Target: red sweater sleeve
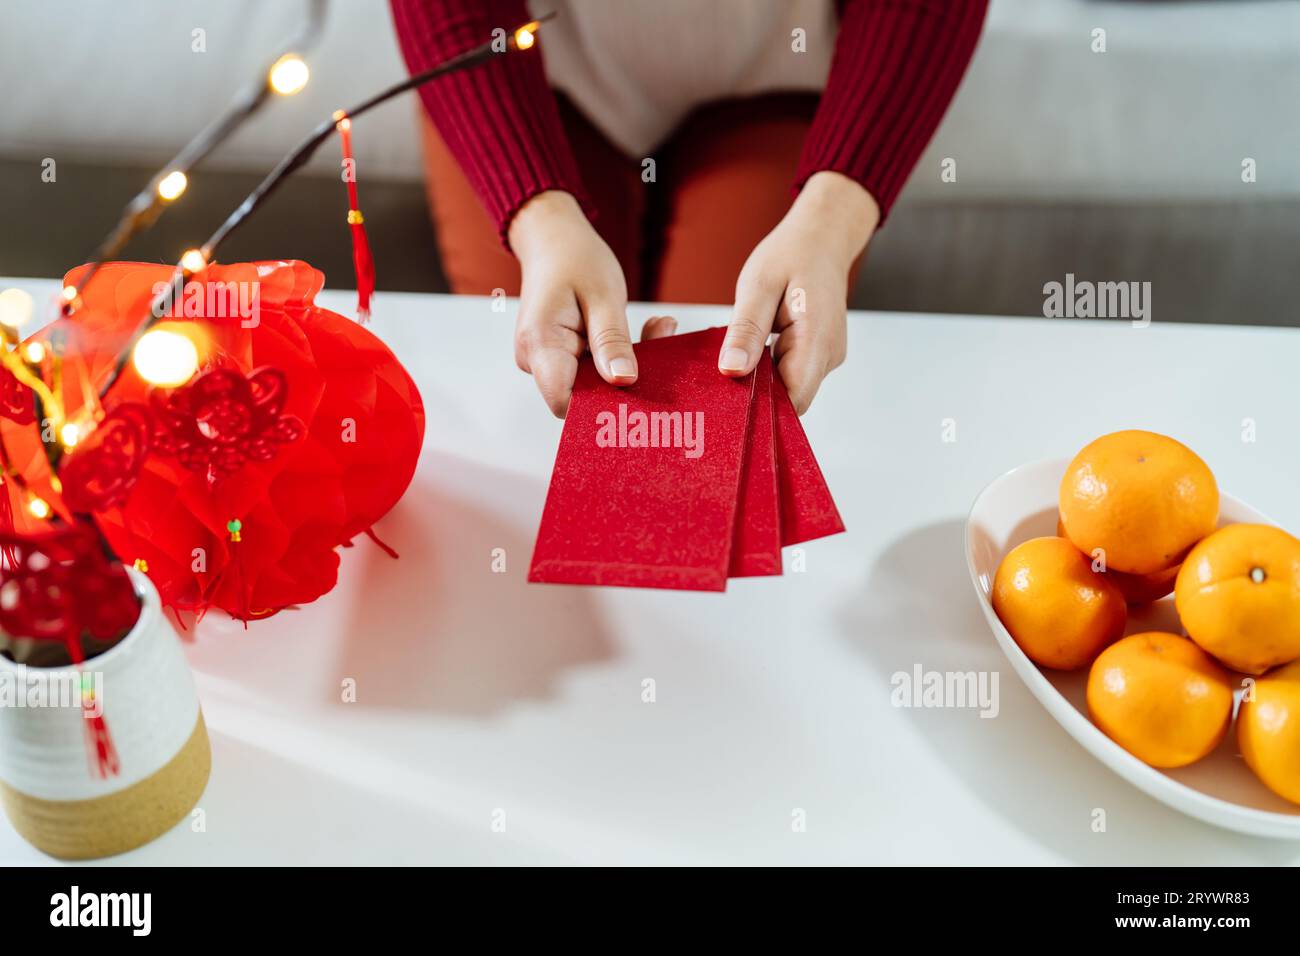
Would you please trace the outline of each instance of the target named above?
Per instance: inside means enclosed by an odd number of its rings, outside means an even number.
[[[590,204],[582,188],[578,168],[566,138],[554,96],[545,77],[541,55],[543,28],[537,46],[528,51],[502,53],[486,64],[425,83],[419,91],[426,110],[505,240],[512,215],[532,196],[547,189],[560,189],[574,194],[590,214]],[[524,0],[390,0],[398,40],[409,70],[414,74],[491,39],[496,28],[509,31],[530,20]]]
[[[942,118],[972,56],[986,12],[987,0],[848,0],[843,5],[829,79],[802,152],[795,185],[800,187],[816,171],[838,171],[858,181],[876,199],[883,221]]]

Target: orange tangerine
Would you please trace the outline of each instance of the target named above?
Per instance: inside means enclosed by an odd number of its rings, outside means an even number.
[[[1082,449],[1070,463],[1059,489],[1059,512],[1068,538],[1082,551],[1091,555],[1101,548],[1108,569],[1148,576],[1179,564],[1193,545],[1215,529],[1220,499],[1215,478],[1206,464],[1194,452],[1172,438],[1148,431],[1127,430],[1100,437]]]
[[[1235,524],[1222,528],[1196,545],[1185,561],[1176,581],[1175,604],[1184,627],[1195,642],[1230,668],[1257,675],[1274,666],[1300,658],[1300,541],[1280,528],[1256,524]]]
[[[1246,763],[1265,785],[1282,797],[1300,805],[1300,660],[1271,671],[1256,680],[1253,688],[1243,698],[1237,718],[1238,744]]]
[[[1105,649],[1095,660],[1089,674],[1086,693],[1089,715],[1101,730],[1135,756],[1154,767],[1167,768],[1182,767],[1204,757],[1216,747],[1230,726],[1233,698],[1232,675],[1188,638],[1161,632],[1144,632],[1123,638]]]
[[[1066,670],[1084,667],[1107,645],[1121,636],[1128,616],[1125,601],[1117,586],[1101,574],[1094,572],[1088,559],[1068,541],[1055,537],[1039,537],[1020,544],[1007,554],[998,567],[993,584],[992,601],[996,613],[1026,655],[1042,666]]]

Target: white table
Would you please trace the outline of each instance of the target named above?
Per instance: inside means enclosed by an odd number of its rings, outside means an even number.
[[[560,429],[512,361],[513,302],[504,315],[480,298],[379,294],[372,328],[401,355],[423,392],[429,423],[418,475],[404,499],[377,529],[403,556],[395,563],[363,539],[344,553],[338,588],[310,606],[249,627],[210,615],[189,647],[215,751],[203,833],[184,825],[114,863],[1003,863],[1228,864],[1300,862],[1300,844],[1272,843],[1210,828],[1148,799],[1095,762],[1054,723],[1016,679],[982,620],[965,571],[960,530],[969,503],[989,479],[1026,460],[1071,454],[1095,435],[1143,425],[1182,438],[1210,462],[1223,486],[1294,530],[1300,527],[1295,371],[1300,365],[1300,334],[1286,330],[854,313],[848,362],[827,381],[805,423],[849,530],[808,546],[806,573],[732,582],[726,595],[528,585],[525,576]],[[982,720],[975,711],[893,708],[890,677],[919,663],[928,670],[1000,671],[1000,716]],[[671,310],[687,330],[725,322],[722,308],[634,306],[634,320]],[[46,862],[0,822],[0,863]],[[52,281],[0,280],[49,297]],[[322,304],[348,312],[352,293],[325,293]],[[491,549],[506,548],[508,573],[490,573]],[[358,702],[341,703],[341,681],[357,680]],[[1092,810],[1106,809],[1108,832],[1092,832]],[[1256,420],[1257,442],[1242,442],[1242,419]],[[943,442],[943,419],[956,419],[957,442]],[[642,702],[643,679],[655,680],[656,702]],[[802,809],[806,831],[791,826]]]

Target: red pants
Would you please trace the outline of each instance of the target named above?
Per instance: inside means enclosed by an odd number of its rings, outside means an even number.
[[[585,185],[598,213],[593,224],[622,264],[630,300],[731,304],[740,268],[756,244],[779,222],[792,201],[792,182],[801,148],[819,98],[810,94],[781,94],[718,103],[696,110],[651,157],[628,158],[560,95],[560,112]],[[487,294],[500,287],[512,296],[519,293],[520,273],[517,261],[501,244],[496,229],[478,203],[469,182],[421,110],[427,190],[445,274],[454,293]],[[642,182],[642,159],[655,159],[655,182]]]

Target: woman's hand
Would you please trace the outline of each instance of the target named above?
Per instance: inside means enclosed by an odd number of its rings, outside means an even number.
[[[630,385],[637,380],[637,364],[628,330],[626,282],[617,259],[586,218],[574,197],[567,192],[547,191],[534,196],[518,210],[508,229],[509,242],[522,267],[521,301],[515,335],[515,357],[520,370],[531,373],[544,399],[556,417],[565,416],[581,355],[589,346],[601,377],[614,385]]]
[[[824,377],[844,361],[846,350],[846,317],[849,271],[879,223],[879,208],[871,195],[856,182],[836,172],[819,172],[810,177],[782,221],[753,249],[738,278],[733,315],[719,357],[719,370],[734,378],[752,372],[772,331],[779,333],[774,353],[783,382],[799,415],[809,407]]]

